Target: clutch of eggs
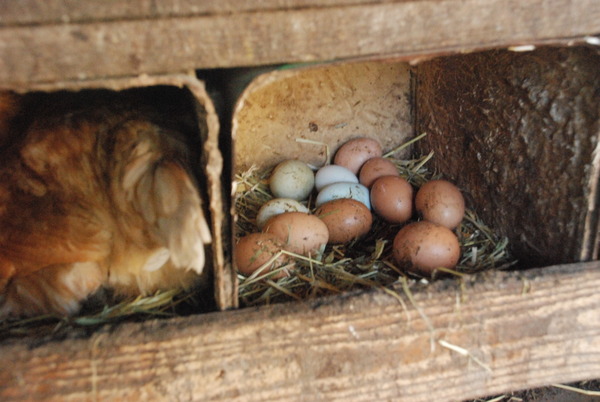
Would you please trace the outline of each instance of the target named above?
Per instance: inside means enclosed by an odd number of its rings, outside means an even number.
[[[344,244],[360,238],[370,231],[373,221],[372,211],[388,223],[403,225],[393,240],[393,257],[397,264],[408,271],[419,275],[430,276],[440,267],[451,269],[457,264],[460,257],[460,246],[453,229],[460,224],[464,215],[464,199],[459,189],[453,184],[444,180],[433,180],[423,185],[416,193],[410,183],[401,177],[395,164],[383,156],[382,148],[376,140],[369,138],[357,138],[344,143],[334,155],[334,164],[321,167],[316,173],[305,163],[297,159],[283,161],[275,167],[269,180],[269,187],[275,198],[264,204],[257,213],[256,223],[260,233],[249,234],[238,240],[234,256],[238,271],[245,275],[250,275],[258,269],[265,273],[283,266],[292,269],[291,256],[295,254],[318,258],[327,244]],[[313,192],[316,210],[311,214],[306,204]],[[421,217],[423,221],[408,223],[416,213]],[[285,275],[280,271],[273,277],[278,278]]]

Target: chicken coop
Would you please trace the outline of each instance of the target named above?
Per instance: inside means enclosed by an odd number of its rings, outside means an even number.
[[[119,93],[188,131],[211,240],[206,247],[206,269],[210,271],[211,310],[174,317],[128,321],[55,336],[14,335],[0,341],[0,400],[180,400],[470,400],[555,384],[600,379],[600,38],[600,2],[593,0],[396,0],[145,1],[23,1],[0,4],[0,89],[28,97],[33,105],[84,93],[71,104]],[[300,159],[313,166],[325,165],[339,145],[361,135],[377,140],[385,152],[451,180],[464,192],[466,203],[503,241],[511,262],[488,269],[426,280],[412,278],[313,297],[250,303],[233,258],[244,217],[238,203],[239,194],[253,187],[248,172],[266,171],[286,159]],[[0,152],[11,141],[0,131]]]

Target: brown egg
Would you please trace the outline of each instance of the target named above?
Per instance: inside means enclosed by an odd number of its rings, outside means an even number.
[[[460,246],[456,235],[449,229],[443,226],[427,221],[422,221],[409,224],[402,228],[397,234],[394,240],[393,247],[393,253],[395,261],[400,265],[407,268],[409,272],[414,272],[426,276],[431,276],[437,268],[442,267],[450,269],[454,268],[458,262],[460,257]]]
[[[401,223],[405,222],[411,218],[413,211],[413,188],[405,179],[399,176],[385,176],[377,179],[372,185],[370,194],[371,204],[374,211],[385,220],[391,223]]]
[[[359,179],[360,183],[369,188],[370,188],[377,178],[385,176],[399,176],[399,172],[395,164],[387,158],[379,157],[374,157],[365,162],[360,170]]]
[[[357,175],[363,164],[368,160],[374,157],[381,157],[383,152],[380,144],[376,140],[368,138],[362,137],[348,141],[339,148],[334,157],[334,164],[346,167],[356,175]]]
[[[315,216],[319,217],[326,225],[329,231],[329,243],[338,244],[345,243],[355,239],[369,232],[372,224],[372,215],[369,209],[361,202],[351,199],[337,199],[325,203],[318,208],[315,212]]]
[[[329,234],[326,224],[316,216],[301,212],[286,212],[273,217],[266,222],[263,232],[273,234],[279,238],[284,244],[285,249],[295,253],[308,256],[317,254],[327,243],[329,239]]]
[[[426,183],[418,190],[415,201],[416,210],[421,213],[424,219],[444,226],[450,229],[454,228],[463,220],[465,209],[465,202],[463,196],[458,188],[453,184],[444,180],[433,180]]]
[[[238,271],[243,274],[249,276],[271,259],[285,247],[282,241],[273,234],[261,233],[253,233],[240,238],[235,247],[234,254],[234,259]],[[262,271],[266,273],[289,262],[290,260],[289,256],[282,254],[267,267]],[[283,271],[273,276],[276,279],[287,275],[287,272]]]

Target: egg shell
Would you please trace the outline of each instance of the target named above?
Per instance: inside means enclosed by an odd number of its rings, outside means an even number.
[[[427,221],[419,221],[407,225],[400,230],[394,238],[393,247],[393,253],[394,259],[399,265],[407,268],[409,272],[413,272],[426,276],[432,276],[434,272],[437,268],[444,267],[450,269],[454,268],[458,262],[460,257],[460,247],[457,236],[449,229],[443,226]]]
[[[370,193],[372,209],[386,221],[392,223],[403,223],[410,219],[413,213],[413,197],[414,191],[412,186],[403,178],[399,176],[385,176],[377,179],[373,185]]]
[[[300,212],[286,212],[271,218],[266,224],[264,228],[264,233],[270,233],[274,235],[283,242],[286,250],[307,256],[319,254],[323,250],[329,239],[329,233],[326,224],[316,216]]]
[[[244,275],[249,276],[279,253],[284,247],[283,243],[276,235],[265,233],[253,233],[242,237],[238,241],[235,247],[234,254],[234,259],[238,271]],[[261,272],[265,274],[272,270],[290,262],[289,256],[282,254]],[[275,279],[289,275],[283,270],[271,277]]]
[[[290,198],[296,200],[306,200],[314,187],[314,173],[307,164],[301,161],[293,159],[284,161],[276,166],[271,175],[269,182],[270,189],[273,195],[277,198]]]
[[[262,205],[257,214],[256,219],[257,227],[262,230],[267,221],[272,217],[285,212],[295,212],[293,211],[308,213],[309,209],[298,201],[288,198],[274,198]]]
[[[356,175],[357,175],[362,165],[368,160],[375,157],[381,157],[383,153],[381,146],[378,141],[370,138],[361,137],[349,141],[342,145],[335,154],[334,160],[334,164],[346,167],[348,169]]]
[[[373,220],[370,210],[361,202],[351,199],[337,199],[323,204],[315,211],[315,215],[321,219],[327,226],[329,233],[329,243],[337,244],[346,243],[362,236],[369,232],[371,228]]]
[[[358,183],[359,181],[355,174],[346,168],[342,166],[336,165],[326,165],[321,168],[316,172],[315,177],[315,187],[318,192],[327,185],[339,182]]]
[[[333,183],[323,188],[318,194],[315,201],[316,207],[318,207],[325,203],[335,199],[350,198],[361,202],[370,210],[371,208],[369,190],[364,186],[358,183]]]
[[[359,182],[368,188],[371,188],[372,184],[380,177],[387,176],[399,176],[399,171],[395,164],[387,158],[379,157],[375,157],[366,161],[360,169]]]
[[[415,207],[418,212],[421,213],[424,219],[444,226],[450,229],[455,228],[462,221],[465,211],[465,203],[464,198],[458,187],[446,180],[433,180],[424,184],[417,192],[415,200]]]

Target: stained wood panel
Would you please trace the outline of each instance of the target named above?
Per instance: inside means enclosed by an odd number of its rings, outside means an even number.
[[[0,400],[46,399],[53,400],[179,399],[308,400],[405,400],[410,401],[459,400],[558,382],[600,377],[600,262],[550,267],[518,273],[494,272],[462,286],[452,279],[429,287],[412,286],[415,304],[411,303],[403,292],[399,292],[406,309],[394,298],[379,291],[297,304],[288,304],[192,317],[125,325],[113,330],[100,331],[90,339],[75,339],[31,348],[23,341],[3,345],[0,349],[4,363],[0,367]]]

